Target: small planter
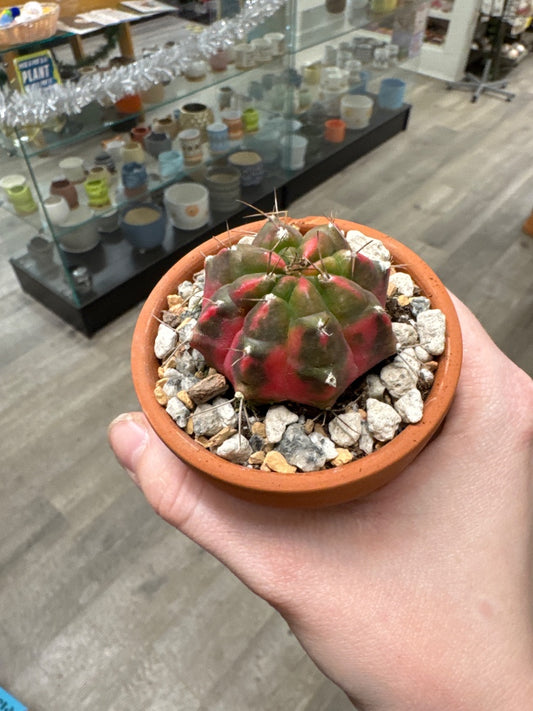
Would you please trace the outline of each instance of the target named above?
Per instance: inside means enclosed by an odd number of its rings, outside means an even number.
[[[445,288],[433,271],[410,249],[374,229],[344,220],[334,220],[340,230],[360,230],[370,237],[381,241],[390,252],[395,264],[401,264],[431,302],[431,308],[439,309],[445,314],[447,323],[445,349],[440,357],[431,391],[425,402],[423,418],[419,423],[407,426],[391,441],[367,456],[337,467],[317,471],[291,474],[262,471],[229,462],[208,451],[178,427],[154,397],[154,387],[157,380],[159,363],[154,354],[154,343],[161,312],[167,308],[167,296],[175,292],[176,286],[202,269],[206,255],[218,253],[222,239],[225,244],[236,243],[246,234],[260,226],[262,222],[250,223],[207,241],[192,251],[174,265],[159,282],[149,296],[139,316],[132,342],[132,374],[139,402],[152,426],[166,445],[183,460],[219,487],[241,498],[265,504],[286,507],[321,507],[346,502],[365,495],[391,481],[407,466],[437,433],[451,405],[460,372],[462,357],[462,342],[459,322],[451,300]],[[324,223],[322,216],[290,221],[303,231]]]

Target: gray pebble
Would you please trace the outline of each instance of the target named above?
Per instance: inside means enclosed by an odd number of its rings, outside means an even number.
[[[190,343],[192,336],[194,328],[198,320],[194,318],[191,318],[182,324],[184,325],[179,326],[177,330],[179,337],[180,343],[185,344]]]
[[[426,387],[431,386],[434,381],[434,373],[429,370],[429,369],[422,367],[419,373],[419,381]]]
[[[231,462],[242,464],[246,462],[252,453],[252,449],[247,439],[242,435],[236,434],[226,440],[215,450],[217,455]]]
[[[209,437],[214,435],[227,426],[235,426],[237,422],[237,416],[231,403],[227,399],[219,397],[211,403],[199,405],[194,412],[193,417],[193,421],[194,433],[198,436],[205,436]]]
[[[328,426],[328,430],[331,438],[336,445],[345,448],[355,445],[358,441],[361,433],[361,418],[358,412],[347,412],[339,415],[332,419]]]
[[[393,438],[401,421],[400,415],[396,412],[394,408],[387,404],[371,398],[369,398],[366,403],[367,415],[367,423],[369,432],[379,441],[388,441]]]
[[[394,402],[394,407],[401,417],[402,421],[408,423],[417,423],[422,419],[423,413],[423,402],[419,389],[414,388]]]
[[[311,441],[310,437],[306,435],[301,425],[297,424],[291,424],[286,429],[277,449],[292,466],[296,466],[300,470],[306,472],[319,470],[323,468],[326,461],[326,457],[322,450]]]
[[[158,329],[154,345],[154,352],[157,358],[164,361],[174,350],[178,342],[178,337],[176,331],[165,324],[161,323],[158,328]]]
[[[373,452],[374,446],[374,439],[370,433],[368,427],[367,421],[363,419],[361,429],[361,435],[358,442],[359,447],[365,454],[369,454]]]
[[[391,256],[389,252],[381,241],[369,237],[359,230],[349,230],[345,237],[353,253],[360,253],[376,261],[386,263],[387,268],[391,260]]]
[[[409,297],[413,296],[414,292],[414,283],[410,275],[404,272],[396,272],[391,274],[389,280],[389,285],[393,286],[396,293]]]
[[[190,350],[184,350],[180,355],[176,362],[176,370],[182,373],[187,373],[191,374],[196,372],[197,368],[196,364]]]
[[[327,461],[334,460],[338,453],[334,443],[331,439],[318,432],[310,432],[309,438],[314,445],[319,448],[324,455]]]
[[[397,399],[417,385],[418,373],[409,368],[403,364],[399,364],[395,362],[387,365],[381,370],[380,375],[381,380],[392,397]]]
[[[426,351],[426,349],[419,345],[417,345],[414,349],[415,354],[416,358],[422,363],[425,363],[431,360],[432,356]]]
[[[397,346],[398,350],[402,350],[408,346],[412,346],[418,343],[418,334],[416,328],[410,324],[406,323],[394,322],[392,324],[392,330],[397,342]]]
[[[444,314],[438,309],[430,309],[419,314],[417,318],[417,325],[420,343],[431,355],[439,355],[443,353],[445,345],[445,338],[446,324]]]
[[[385,386],[381,380],[376,374],[370,374],[366,376],[367,391],[368,389],[368,396],[382,401],[385,391]]]
[[[270,407],[266,415],[265,419],[266,437],[268,442],[272,443],[276,443],[280,442],[287,426],[298,421],[298,415],[292,412],[284,405]]]
[[[190,280],[185,280],[179,285],[178,290],[178,294],[185,300],[189,298],[193,292],[194,285]]]
[[[171,397],[166,406],[166,411],[179,427],[185,428],[190,415],[190,412],[186,406],[176,397]]]
[[[412,314],[416,318],[418,314],[429,309],[431,305],[430,300],[422,296],[413,297],[410,302],[410,306]]]

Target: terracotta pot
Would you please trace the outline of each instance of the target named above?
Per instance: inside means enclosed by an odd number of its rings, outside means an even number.
[[[220,240],[235,242],[261,225],[262,221],[247,224],[209,240],[187,254],[166,273],[151,292],[140,314],[133,336],[131,360],[133,379],[139,402],[149,421],[165,444],[184,461],[203,474],[215,485],[241,498],[269,505],[298,508],[309,507],[317,508],[346,502],[365,495],[391,481],[410,463],[438,431],[452,402],[460,372],[462,357],[462,340],[459,322],[451,300],[444,286],[424,261],[404,245],[371,228],[344,220],[335,220],[337,226],[345,231],[355,229],[382,241],[392,254],[396,263],[402,264],[431,302],[433,308],[441,309],[446,314],[447,330],[445,351],[440,358],[431,392],[425,403],[423,419],[417,424],[409,425],[391,441],[370,455],[336,468],[292,475],[258,471],[223,460],[203,447],[178,427],[155,398],[153,392],[158,376],[159,363],[154,354],[153,348],[161,311],[167,307],[167,295],[175,291],[176,286],[203,268],[205,256],[220,251]],[[309,217],[294,221],[304,232],[314,225],[323,224],[324,217]]]

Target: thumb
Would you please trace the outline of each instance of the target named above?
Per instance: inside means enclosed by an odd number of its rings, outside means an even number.
[[[157,514],[174,526],[182,530],[190,527],[189,520],[202,500],[203,491],[206,485],[213,489],[198,473],[192,470],[172,453],[157,436],[143,414],[138,411],[120,415],[109,425],[108,436],[111,447],[118,461],[142,491]]]

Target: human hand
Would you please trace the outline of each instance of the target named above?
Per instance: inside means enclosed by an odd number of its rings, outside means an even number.
[[[221,560],[255,592],[279,610],[318,667],[342,688],[361,711],[486,711],[490,708],[521,711],[533,708],[533,500],[531,454],[533,435],[533,382],[498,350],[472,314],[456,299],[464,340],[464,363],[457,394],[442,431],[397,479],[365,498],[343,505],[320,510],[284,510],[248,503],[221,491],[174,456],[160,441],[140,412],[121,416],[110,427],[110,443],[116,455],[158,514]]]

